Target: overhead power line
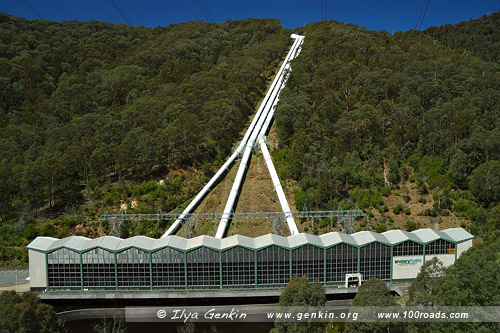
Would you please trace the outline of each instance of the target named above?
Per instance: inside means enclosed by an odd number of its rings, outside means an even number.
[[[324,0],[325,4],[325,21],[328,22],[327,9],[327,0]]]
[[[205,1],[206,0],[201,0],[202,3],[205,8],[211,23],[213,23],[213,20],[211,15],[209,6],[208,5]]]
[[[126,16],[124,13],[115,2],[114,0],[109,0],[109,1],[122,18],[123,18],[128,25],[132,25],[130,21]]]
[[[206,21],[210,23],[213,23],[212,19],[207,6],[205,4],[203,0],[197,0],[198,4],[200,7],[204,16],[205,16]]]
[[[35,8],[26,0],[21,0],[28,9],[29,9],[42,20],[46,20],[46,18]]]
[[[419,31],[421,28],[426,15],[426,13],[430,3],[430,0],[423,0],[423,2],[420,11],[415,28],[417,31],[417,27]],[[424,12],[424,8],[425,6],[425,10]],[[422,14],[423,11],[423,16]],[[427,5],[426,3],[427,1]]]
[[[423,0],[422,4],[417,20],[415,27],[415,30],[417,30],[419,24],[420,18],[422,14],[422,12],[426,2],[426,0]]]
[[[323,8],[324,10],[323,0],[319,0],[321,1],[321,21],[324,21],[324,15]]]
[[[419,28],[420,31],[422,26],[422,25],[424,21],[427,11],[428,8],[430,3],[430,0],[428,0],[427,5],[424,12]]]
[[[321,0],[321,21],[326,22],[328,20],[327,15],[327,0]]]

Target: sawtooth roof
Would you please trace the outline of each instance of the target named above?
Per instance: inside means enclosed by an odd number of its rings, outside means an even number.
[[[223,250],[238,246],[254,249],[258,249],[273,245],[289,248],[296,248],[308,244],[323,247],[328,247],[343,243],[355,246],[363,246],[374,242],[378,242],[388,245],[396,245],[408,240],[423,244],[427,244],[439,239],[444,239],[456,243],[460,243],[475,238],[463,228],[451,228],[441,231],[426,229],[421,229],[410,232],[398,230],[392,230],[381,233],[362,231],[352,234],[333,232],[319,236],[303,233],[287,237],[269,234],[254,238],[239,235],[235,235],[221,239],[210,236],[204,235],[189,239],[176,236],[170,236],[160,239],[156,239],[144,236],[137,236],[125,239],[109,236],[101,237],[94,239],[78,236],[72,236],[61,239],[46,237],[37,237],[28,245],[28,249],[43,252],[49,252],[63,247],[69,249],[80,252],[84,252],[97,247],[114,252],[118,252],[132,247],[152,252],[165,247],[170,247],[187,251],[202,247],[206,247]]]

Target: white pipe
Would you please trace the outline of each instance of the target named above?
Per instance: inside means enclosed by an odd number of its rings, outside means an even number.
[[[299,232],[289,206],[278,176],[273,164],[272,159],[266,145],[265,136],[260,134],[259,141],[260,147],[264,157],[265,161],[270,173],[273,183],[276,192],[286,219],[291,235],[299,234]]]
[[[204,198],[212,189],[216,182],[220,180],[224,174],[224,173],[228,171],[234,162],[241,154],[250,136],[262,114],[269,98],[269,94],[266,95],[251,123],[238,147],[218,171],[204,187],[184,210],[182,213],[162,236],[162,238],[175,233],[189,214],[199,205]],[[292,49],[295,49],[297,38],[285,60],[285,64],[288,62]],[[277,80],[274,80],[270,88],[270,90],[275,88]]]
[[[299,233],[299,232],[289,206],[278,176],[271,157],[266,144],[265,135],[268,129],[274,115],[274,111],[279,99],[279,95],[274,101],[270,111],[267,116],[266,120],[259,134],[258,141],[271,177],[276,192],[286,219],[291,235],[295,235]],[[287,73],[283,81],[283,84],[280,90],[283,88],[288,78],[289,73]],[[300,51],[298,47],[295,56],[297,56]],[[290,63],[288,63],[286,69],[290,68]],[[303,40],[303,37],[300,41],[299,47]]]
[[[221,239],[226,231],[235,204],[247,167],[256,139],[260,132],[266,119],[268,114],[274,105],[274,101],[280,92],[285,80],[284,74],[289,62],[294,55],[297,48],[302,42],[302,39],[297,36],[285,60],[266,95],[265,101],[261,105],[265,108],[264,116],[259,118],[256,126],[246,144],[246,147],[236,176],[232,187],[215,237]],[[267,103],[271,100],[271,104]]]

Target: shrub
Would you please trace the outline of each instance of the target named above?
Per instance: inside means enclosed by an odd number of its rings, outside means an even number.
[[[423,211],[418,214],[420,216],[430,216],[434,217],[438,216],[438,211],[436,209],[432,208],[433,209],[427,209]]]
[[[393,213],[397,215],[397,214],[401,214],[400,213],[403,209],[403,207],[399,202],[393,209]]]
[[[384,212],[388,212],[389,210],[388,206],[386,205],[382,205],[384,206],[379,207],[379,211],[382,215]]]
[[[48,222],[44,224],[41,230],[41,235],[48,237],[54,237],[56,232],[52,223]]]
[[[34,239],[36,237],[36,233],[35,226],[32,224],[28,224],[24,229],[23,234],[25,239],[30,240]]]
[[[384,225],[377,225],[377,228],[376,226],[375,230],[377,233],[381,233],[387,231],[387,227]]]
[[[412,220],[408,221],[407,220],[406,227],[407,231],[412,231],[416,230],[420,228],[420,223],[418,223]]]
[[[391,191],[389,187],[387,186],[385,186],[380,189],[380,193],[384,196],[387,197],[389,196]]]
[[[460,216],[465,216],[467,211],[474,206],[473,202],[470,201],[465,199],[460,199],[454,202],[454,209],[455,215]]]
[[[403,212],[405,215],[410,215],[411,213],[411,212],[410,208],[405,208],[404,207]]]

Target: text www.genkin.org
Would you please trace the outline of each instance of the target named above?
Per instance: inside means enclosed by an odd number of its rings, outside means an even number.
[[[349,319],[353,321],[356,321],[358,317],[358,313],[352,312],[341,312],[337,313],[326,310],[315,310],[311,311],[307,311],[301,312],[297,311],[291,312],[273,312],[267,313],[268,320],[269,319],[292,321],[319,321],[340,319],[344,320]]]

